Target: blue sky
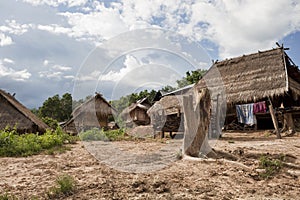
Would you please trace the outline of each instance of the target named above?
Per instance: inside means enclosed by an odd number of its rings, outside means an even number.
[[[45,99],[56,94],[72,93],[80,74],[87,68],[87,64],[96,47],[106,44],[114,38],[119,39],[117,45],[122,46],[127,45],[120,35],[137,30],[148,28],[159,28],[170,31],[187,38],[186,43],[202,45],[208,55],[204,60],[216,59],[220,60],[276,47],[275,42],[282,43],[291,49],[287,52],[296,64],[300,64],[300,0],[279,0],[275,3],[271,0],[197,0],[174,0],[170,1],[156,0],[117,0],[113,1],[69,0],[13,0],[7,1],[1,0],[0,8],[0,88],[12,93],[16,93],[16,98],[26,106],[30,108],[39,107]],[[160,87],[162,83],[155,79],[141,82],[135,78],[138,74],[151,74],[150,71],[160,76],[160,80],[168,84],[174,84],[174,80],[184,75],[184,71],[194,69],[182,60],[177,60],[178,56],[172,57],[172,53],[142,49],[134,52],[128,52],[117,58],[110,57],[114,62],[105,68],[106,72],[97,69],[98,65],[102,63],[100,58],[96,61],[97,67],[81,77],[81,81],[89,81],[94,80],[91,91],[96,90],[101,91],[106,98],[117,97],[116,93],[120,90],[123,93],[135,91],[142,88],[153,87]],[[194,54],[202,49],[189,44],[189,50],[182,53],[188,56]],[[183,42],[174,39],[173,43],[184,49]],[[99,77],[103,77],[104,83],[99,85]],[[135,87],[128,80],[137,80]],[[169,66],[175,67],[171,74]],[[153,72],[163,66],[159,73]],[[207,67],[202,62],[198,66]],[[140,65],[145,67],[136,70]]]

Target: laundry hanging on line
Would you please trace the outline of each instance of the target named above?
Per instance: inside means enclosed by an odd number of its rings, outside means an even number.
[[[236,105],[236,109],[238,120],[238,122],[245,124],[250,125],[256,124],[255,116],[253,112],[253,103],[249,104]]]
[[[266,105],[265,101],[261,101],[263,102],[257,102],[253,104],[253,112],[254,114],[259,113],[266,113],[267,108]]]

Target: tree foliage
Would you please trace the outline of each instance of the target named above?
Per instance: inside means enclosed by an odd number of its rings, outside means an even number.
[[[176,81],[177,83],[177,88],[181,88],[191,84],[197,83],[203,76],[207,71],[208,70],[197,69],[199,70],[191,71],[192,72],[188,71],[186,72],[186,76],[181,79],[182,80],[178,80]]]
[[[58,94],[48,98],[39,109],[38,112],[38,116],[42,118],[44,118],[48,117],[54,119],[58,121],[65,121],[69,119],[70,119],[72,111],[72,98],[71,94],[67,93],[65,93],[61,98]]]
[[[186,72],[186,76],[181,79],[176,81],[177,85],[177,87],[173,87],[169,85],[166,86],[161,89],[161,91],[166,93],[171,92],[177,89],[179,89],[191,84],[197,83],[203,76],[207,71],[208,70],[197,69],[199,70],[191,71],[192,72],[188,71]]]
[[[137,101],[142,99],[146,97],[148,97],[148,101],[149,100],[151,104],[157,92],[155,90],[147,91],[149,90],[144,90],[137,93],[133,93],[129,95],[121,97],[119,100],[113,100],[111,103],[115,109],[119,112],[120,112],[133,103],[137,102]]]

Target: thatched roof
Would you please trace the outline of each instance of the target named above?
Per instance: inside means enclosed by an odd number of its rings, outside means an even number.
[[[153,113],[156,113],[160,111],[163,111],[165,115],[169,115],[181,113],[183,112],[182,105],[182,100],[181,95],[172,95],[170,96],[165,96],[162,98],[157,102],[150,108],[148,109],[147,114],[150,115]]]
[[[150,108],[150,104],[148,98],[146,97],[144,98],[139,100],[135,103],[133,103],[129,106],[124,109],[120,114],[121,117],[126,118],[128,117],[129,113],[130,113],[134,110],[138,108],[139,108],[146,111]]]
[[[230,104],[245,102],[254,102],[264,98],[284,95],[286,92],[291,91],[296,95],[300,95],[300,76],[299,69],[291,64],[290,60],[282,47],[274,49],[242,56],[214,63],[210,70],[206,73],[202,79],[195,85],[195,89],[198,90],[204,87],[208,86],[210,90],[220,91],[224,90],[226,97],[227,103],[232,103]]]
[[[19,126],[16,128],[21,129],[28,130],[32,130],[32,127],[28,126],[29,127],[25,127],[22,123],[18,121],[19,117],[17,115],[20,115],[26,118],[30,121],[31,121],[31,124],[36,126],[38,131],[42,133],[46,131],[47,128],[49,128],[47,125],[34,114],[11,95],[2,90],[0,90],[1,101],[7,101],[0,104],[5,103],[11,106],[16,112],[10,112],[10,115],[14,115],[16,116],[9,116],[9,117],[10,119],[14,119],[8,122],[6,118],[8,117],[7,115],[2,115],[1,113],[6,111],[2,110],[0,110],[0,127],[2,129],[9,125],[10,127],[14,127],[15,125]],[[9,123],[11,124],[7,124],[7,123]]]
[[[95,113],[96,110],[97,116],[106,117],[110,115],[115,114],[116,112],[115,108],[112,107],[110,103],[106,101],[106,100],[101,94],[97,93],[96,92],[95,96],[89,99],[79,106],[73,110],[72,114],[73,118],[75,118],[81,114],[84,113]]]
[[[165,115],[169,115],[181,113],[183,112],[182,105],[182,96],[185,95],[192,94],[193,90],[191,89],[193,88],[195,84],[191,84],[173,91],[168,93],[164,93],[159,101],[155,102],[155,103],[147,112],[148,115],[150,115],[161,110],[163,110]]]

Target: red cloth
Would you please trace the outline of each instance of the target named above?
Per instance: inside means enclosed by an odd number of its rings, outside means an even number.
[[[266,113],[266,105],[265,101],[261,101],[263,102],[258,102],[253,104],[253,112],[254,114],[259,113]]]

